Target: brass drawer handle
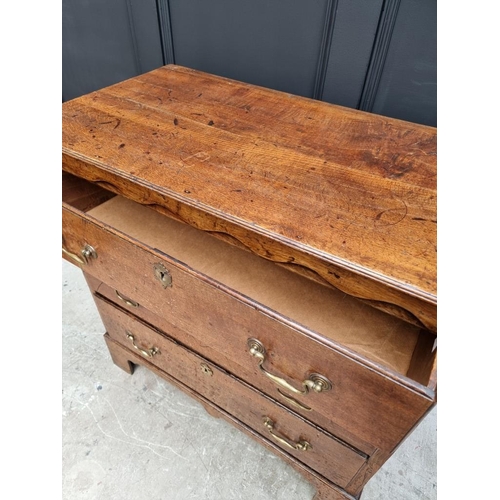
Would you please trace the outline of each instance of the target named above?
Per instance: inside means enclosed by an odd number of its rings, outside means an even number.
[[[135,343],[135,339],[133,335],[130,332],[126,331],[127,338],[132,342],[134,348],[138,350],[143,356],[151,358],[156,355],[160,353],[159,349],[157,347],[153,347],[149,350],[145,350],[141,348]]]
[[[139,307],[139,303],[136,302],[120,294],[121,293],[117,290],[115,290],[116,296],[121,300],[127,305],[135,308]]]
[[[309,407],[289,396],[284,393],[278,388],[277,390],[280,395],[290,404],[304,411],[312,411],[312,408]]]
[[[80,250],[81,258],[80,256],[69,251],[62,247],[62,252],[67,256],[81,265],[85,265],[88,264],[91,258],[97,258],[97,254],[94,248],[91,245],[87,244]]]
[[[301,440],[297,442],[294,442],[287,438],[278,434],[274,431],[274,427],[275,423],[268,417],[266,416],[263,421],[264,425],[275,440],[284,445],[294,450],[301,451],[306,451],[313,448],[307,441]]]
[[[331,382],[325,377],[319,374],[312,373],[308,378],[302,382],[303,389],[298,389],[294,387],[282,378],[275,375],[266,370],[263,365],[266,359],[266,350],[262,342],[254,338],[249,338],[247,342],[251,355],[255,357],[259,360],[259,367],[262,372],[275,383],[280,386],[295,394],[302,395],[308,394],[311,389],[318,393],[330,390],[332,386]]]

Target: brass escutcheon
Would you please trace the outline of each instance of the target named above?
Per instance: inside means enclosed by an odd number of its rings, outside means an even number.
[[[205,374],[209,376],[213,376],[213,372],[211,368],[206,364],[205,363],[201,363],[200,368],[201,366],[201,371]]]
[[[172,285],[172,278],[169,272],[166,268],[162,263],[156,263],[153,267],[155,276],[160,282],[162,284],[163,288],[171,287]]]

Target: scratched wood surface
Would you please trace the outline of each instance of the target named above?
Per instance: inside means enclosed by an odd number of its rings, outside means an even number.
[[[87,272],[172,325],[175,329],[168,328],[168,333],[186,344],[188,348],[198,352],[270,396],[280,401],[333,434],[352,443],[351,437],[386,451],[392,451],[418,422],[433,403],[435,392],[352,351],[348,351],[341,345],[277,314],[268,308],[234,291],[135,239],[97,220],[92,220],[66,204],[63,208],[62,220],[64,240],[69,251],[76,253],[82,242],[90,242],[99,256],[83,266]],[[276,384],[262,373],[255,358],[249,354],[247,339],[258,338],[269,352],[265,365],[269,371],[286,380],[295,387],[301,387],[301,383],[311,373],[318,373],[329,379],[333,386],[332,390],[318,393],[311,391],[302,397],[285,391],[278,393]],[[172,286],[164,289],[155,278],[153,265],[161,263],[168,271],[172,279]],[[311,410],[291,404],[283,395],[293,397]],[[381,349],[388,347],[382,342]]]
[[[318,279],[404,319],[436,332],[436,129],[382,117],[232,81],[177,66],[167,66],[63,104],[63,169],[202,229],[224,236],[266,259],[312,274]]]
[[[144,366],[159,376],[168,381],[201,403],[207,412],[215,418],[222,418],[233,425],[279,456],[293,467],[318,489],[313,500],[354,500],[354,497],[336,485],[330,482],[296,458],[283,450],[276,444],[268,440],[264,440],[259,433],[219,407],[211,401],[159,368],[154,364],[148,361],[142,356],[125,348],[119,343],[114,340],[106,333],[104,337],[113,361],[116,365],[129,374],[133,374],[136,365]]]
[[[110,337],[124,346],[134,350],[133,344],[127,336],[128,331],[134,335],[134,343],[143,351],[157,346],[159,353],[147,360],[184,383],[266,437],[272,440],[263,424],[263,416],[267,416],[276,422],[282,433],[296,441],[305,440],[312,446],[308,452],[292,450],[288,447],[282,446],[285,450],[340,486],[345,488],[363,465],[367,457],[347,446],[275,402],[206,360],[160,334],[132,316],[99,298],[95,298],[102,320]],[[201,369],[202,364],[211,368],[212,373],[209,375]]]

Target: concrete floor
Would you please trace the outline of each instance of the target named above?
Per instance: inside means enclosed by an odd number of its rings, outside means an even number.
[[[269,451],[224,421],[210,417],[201,406],[177,389],[142,367],[138,367],[132,377],[113,365],[102,337],[104,328],[80,270],[63,261],[62,277],[63,321],[63,500],[190,500],[310,500],[314,495],[314,489],[293,469]],[[436,480],[436,413],[434,409],[365,488],[362,500],[433,500],[437,499]]]

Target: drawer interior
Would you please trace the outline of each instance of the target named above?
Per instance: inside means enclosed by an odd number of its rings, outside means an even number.
[[[63,173],[63,201],[147,245],[157,249],[198,271],[290,319],[342,345],[369,360],[433,389],[435,382],[435,338],[433,334],[373,308],[336,289],[328,287],[282,268],[262,258],[224,242],[207,233],[165,216],[149,208],[107,191],[91,183]]]

